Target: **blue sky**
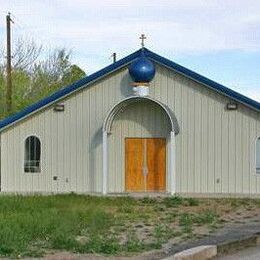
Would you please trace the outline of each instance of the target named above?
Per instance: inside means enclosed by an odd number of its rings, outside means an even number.
[[[157,53],[246,95],[260,102],[260,0],[135,0],[100,0],[96,1],[78,0],[0,0],[0,41],[5,43],[5,16],[8,10],[12,13],[15,23],[13,27],[13,38],[24,37],[33,39],[49,48],[65,47],[73,51],[72,61],[81,66],[89,74],[111,63],[111,54],[116,51],[119,59],[140,48],[139,35],[144,32],[147,36],[146,47]]]

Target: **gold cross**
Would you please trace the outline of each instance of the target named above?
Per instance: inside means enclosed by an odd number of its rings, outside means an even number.
[[[138,38],[141,40],[141,45],[143,49],[144,46],[144,40],[147,39],[145,35],[146,34],[140,34],[142,35]]]

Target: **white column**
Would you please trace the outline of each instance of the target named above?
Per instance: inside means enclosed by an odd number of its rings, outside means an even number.
[[[108,156],[107,151],[108,153],[107,148],[107,133],[104,129],[103,134],[103,181],[102,192],[104,195],[107,194],[107,181],[108,165]]]
[[[170,174],[169,178],[170,184],[170,191],[171,195],[174,195],[176,192],[176,171],[175,154],[176,149],[175,144],[175,134],[172,130],[171,132],[170,143]]]

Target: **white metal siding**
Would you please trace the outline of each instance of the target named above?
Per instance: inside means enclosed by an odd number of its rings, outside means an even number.
[[[65,112],[56,112],[50,107],[9,128],[1,133],[1,185],[3,191],[28,192],[34,191],[45,192],[101,192],[102,184],[102,124],[106,114],[111,107],[131,93],[130,81],[127,69],[121,69],[81,91],[74,94],[62,101],[65,105]],[[195,82],[164,67],[158,65],[156,75],[150,87],[151,96],[168,105],[175,114],[180,126],[180,133],[176,137],[176,170],[177,176],[176,185],[178,193],[226,193],[253,194],[260,193],[260,176],[255,174],[255,138],[260,135],[260,114],[240,104],[237,111],[228,111],[224,108],[229,99]],[[121,192],[124,188],[124,160],[116,160],[117,156],[123,156],[123,137],[128,130],[129,135],[139,134],[146,129],[159,129],[159,133],[165,133],[162,124],[163,116],[159,110],[153,114],[151,109],[135,107],[128,112],[117,117],[113,127],[119,138],[110,148],[109,185],[109,192]],[[42,173],[23,173],[24,143],[25,138],[33,134],[38,135],[42,143]],[[144,115],[147,115],[146,127],[138,121]],[[58,181],[53,181],[53,176],[58,176]],[[127,120],[134,116],[137,120]],[[110,139],[117,136],[113,133]]]
[[[256,141],[256,163],[257,173],[260,174],[260,136],[259,136]]]

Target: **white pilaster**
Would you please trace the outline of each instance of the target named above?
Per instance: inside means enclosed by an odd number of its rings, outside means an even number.
[[[171,132],[170,143],[170,172],[169,176],[170,186],[170,191],[171,195],[174,195],[176,192],[176,171],[175,154],[176,149],[175,144],[175,134],[172,130]]]
[[[107,180],[108,166],[108,162],[107,139],[107,132],[105,131],[103,131],[103,181],[102,192],[104,195],[107,194]]]

